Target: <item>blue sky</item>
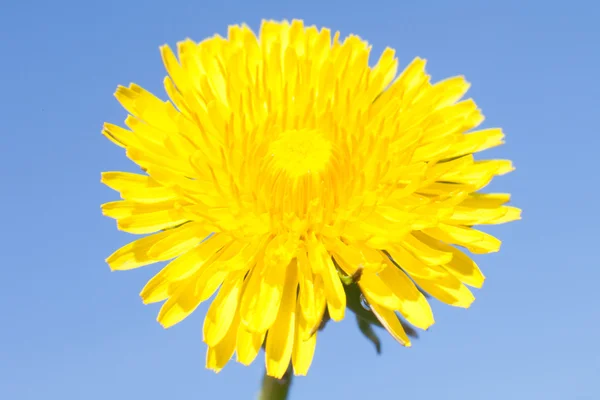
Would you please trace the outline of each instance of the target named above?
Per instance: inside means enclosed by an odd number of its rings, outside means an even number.
[[[190,37],[198,41],[214,33],[225,34],[228,24],[245,22],[257,29],[262,18],[301,18],[312,24],[359,35],[373,44],[374,55],[387,46],[396,48],[403,67],[415,56],[425,57],[434,80],[463,73],[473,85],[470,93],[487,115],[485,126],[503,126],[508,143],[486,155],[513,159],[518,170],[496,180],[490,189],[513,192],[514,203],[524,209],[523,221],[489,229],[504,241],[501,253],[476,258],[488,278],[471,309],[464,310],[433,303],[437,324],[408,350],[383,333],[383,354],[377,357],[371,345],[361,337],[352,318],[329,326],[319,338],[317,353],[308,377],[295,380],[290,399],[365,398],[474,399],[598,399],[600,395],[597,379],[600,368],[600,303],[598,299],[598,175],[594,164],[600,143],[598,128],[600,55],[598,51],[600,6],[594,1],[313,1],[113,1],[3,1],[0,16],[0,116],[0,167],[3,228],[0,232],[2,258],[0,344],[0,399],[78,399],[251,398],[257,390],[263,367],[261,360],[248,368],[232,363],[218,376],[203,368],[205,349],[200,337],[205,306],[186,321],[165,332],[155,320],[158,306],[143,306],[137,294],[158,266],[125,273],[110,273],[103,258],[132,238],[115,230],[114,222],[101,216],[99,205],[118,197],[99,183],[100,171],[134,169],[121,150],[100,136],[103,121],[121,123],[126,115],[112,95],[117,85],[133,81],[162,96],[163,68],[157,46]]]

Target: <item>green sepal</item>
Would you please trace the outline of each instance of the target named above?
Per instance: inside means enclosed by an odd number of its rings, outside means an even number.
[[[360,330],[364,336],[374,344],[377,354],[381,354],[381,342],[379,338],[373,329],[373,325],[369,322],[362,318],[356,315],[357,323]]]

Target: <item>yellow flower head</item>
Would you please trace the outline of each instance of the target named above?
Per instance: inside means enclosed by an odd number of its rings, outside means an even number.
[[[258,39],[247,26],[230,26],[227,38],[216,36],[197,44],[189,39],[178,44],[178,61],[167,45],[160,49],[169,76],[163,82],[171,101],[164,102],[135,84],[117,89],[116,97],[130,114],[125,122],[129,130],[107,123],[102,132],[144,170],[145,174],[105,172],[101,181],[121,194],[122,200],[102,205],[104,214],[117,220],[119,229],[135,234],[150,234],[125,246],[106,259],[113,270],[125,270],[172,259],[140,292],[144,303],[164,302],[157,320],[167,328],[181,321],[217,291],[204,321],[204,340],[208,346],[206,366],[218,372],[235,354],[239,363],[250,364],[265,344],[267,374],[281,378],[291,361],[296,374],[306,374],[313,356],[318,328],[326,314],[335,321],[343,319],[347,304],[344,278],[352,277],[378,320],[403,346],[411,345],[397,313],[414,326],[425,329],[435,322],[423,290],[444,303],[467,308],[475,298],[465,285],[480,287],[485,279],[475,263],[456,245],[478,254],[498,251],[501,241],[471,227],[477,224],[496,224],[518,219],[520,210],[506,206],[510,195],[478,193],[496,176],[513,170],[509,160],[475,161],[472,154],[504,143],[500,128],[469,132],[484,120],[472,99],[460,101],[470,85],[460,76],[431,85],[423,59],[417,58],[398,76],[394,51],[386,48],[374,68],[368,65],[370,46],[355,35],[345,39],[296,20],[291,23],[264,21]]]

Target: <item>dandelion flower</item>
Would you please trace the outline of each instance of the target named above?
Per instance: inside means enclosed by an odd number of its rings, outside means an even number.
[[[208,347],[206,366],[218,372],[234,355],[241,364],[250,364],[264,345],[268,375],[281,378],[291,362],[296,375],[306,374],[313,358],[318,328],[325,314],[334,321],[343,320],[347,304],[345,285],[350,276],[378,320],[400,344],[411,346],[399,316],[415,327],[426,329],[435,322],[424,292],[451,306],[469,307],[474,298],[467,286],[481,287],[485,276],[462,248],[476,254],[497,252],[501,241],[472,227],[481,224],[497,224],[518,219],[521,211],[506,205],[510,195],[479,193],[494,177],[513,170],[510,160],[475,160],[472,154],[504,143],[501,129],[473,130],[485,119],[472,99],[461,100],[470,85],[460,76],[432,84],[425,70],[425,60],[416,57],[398,76],[394,50],[387,48],[373,67],[369,65],[370,45],[356,36],[345,37],[295,21],[263,22],[258,37],[245,25],[230,27],[226,38],[217,35],[197,44],[189,39],[177,44],[178,59],[166,45],[160,49],[168,75],[163,82],[170,101],[163,101],[136,84],[116,89],[116,98],[130,114],[124,122],[128,129],[106,123],[103,134],[126,151],[127,156],[142,168],[143,173],[104,172],[101,181],[121,194],[121,200],[102,205],[104,215],[116,219],[119,230],[145,236],[116,251],[107,260],[112,270],[126,270],[171,260],[140,292],[144,303],[164,302],[157,319],[165,328],[177,324],[215,294],[204,321],[203,338]]]

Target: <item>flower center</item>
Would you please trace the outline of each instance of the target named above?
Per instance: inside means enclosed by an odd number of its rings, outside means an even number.
[[[289,177],[297,178],[303,175],[320,172],[324,170],[331,158],[332,144],[317,131],[311,130],[292,130],[281,133],[270,145],[268,154],[272,157],[273,166],[277,169],[286,172]]]

